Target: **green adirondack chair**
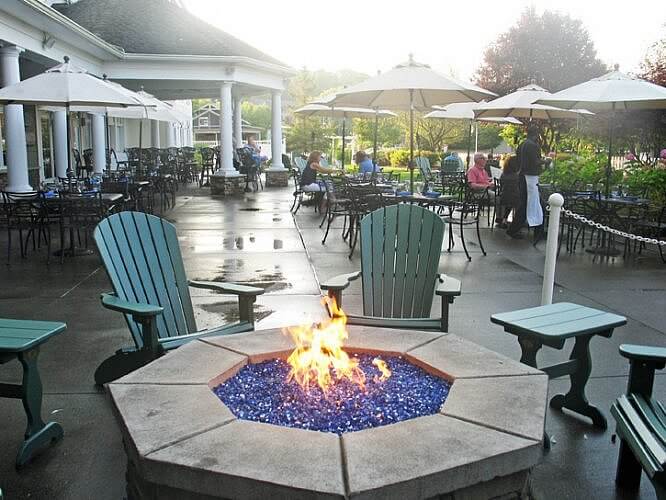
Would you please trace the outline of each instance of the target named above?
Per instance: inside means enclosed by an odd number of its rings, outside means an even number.
[[[666,368],[666,347],[623,344],[619,348],[620,354],[629,360],[630,366],[627,393],[616,400],[610,411],[617,423],[616,432],[621,441],[619,451],[616,479],[616,484],[621,488],[632,491],[639,491],[642,468],[654,486],[658,500],[666,500],[666,411],[663,404],[652,395],[656,371]]]
[[[175,227],[166,221],[155,216],[137,212],[123,212],[110,216],[99,223],[94,232],[94,237],[115,293],[103,293],[101,299],[104,307],[124,314],[135,344],[132,348],[121,349],[101,364],[95,372],[95,383],[103,384],[126,374],[161,356],[165,351],[179,346],[191,340],[207,336],[231,334],[254,329],[253,303],[264,290],[259,288],[226,283],[187,281]],[[220,327],[199,331],[195,320],[188,286],[213,290],[238,296],[241,321]]]
[[[363,218],[360,225],[361,243],[361,271],[338,276],[320,285],[342,308],[342,291],[348,287],[351,281],[361,278],[363,301],[363,316],[348,315],[348,323],[392,328],[448,330],[449,308],[455,297],[461,295],[461,284],[459,280],[438,273],[445,223],[433,212],[412,204],[399,204],[375,210]],[[429,318],[434,294],[441,297],[441,318]]]

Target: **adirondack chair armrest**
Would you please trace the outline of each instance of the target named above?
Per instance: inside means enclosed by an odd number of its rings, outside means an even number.
[[[108,293],[102,293],[101,298],[102,304],[105,308],[127,314],[130,314],[138,319],[143,318],[155,317],[163,312],[163,307],[144,303],[131,302],[121,299],[114,294]]]
[[[334,300],[338,308],[342,308],[342,291],[348,287],[351,281],[358,279],[362,275],[361,271],[338,275],[319,285],[322,290],[327,290],[327,294],[329,298]],[[328,314],[331,314],[330,309]]]
[[[441,274],[437,276],[439,282],[436,287],[435,293],[439,296],[447,296],[452,297],[461,295],[461,284],[460,280],[451,277],[446,275]]]
[[[188,283],[190,287],[205,289],[214,290],[240,296],[254,296],[263,294],[265,291],[264,289],[255,287],[230,283],[225,283],[202,281],[197,281],[189,280]]]
[[[622,356],[628,359],[632,362],[636,361],[640,361],[652,364],[659,369],[663,369],[666,365],[666,348],[662,347],[640,345],[628,344],[623,344],[619,346],[619,351]]]
[[[330,279],[325,282],[320,284],[320,288],[323,290],[338,291],[346,289],[349,285],[351,281],[358,279],[362,274],[361,270],[355,272],[349,273],[336,276]]]

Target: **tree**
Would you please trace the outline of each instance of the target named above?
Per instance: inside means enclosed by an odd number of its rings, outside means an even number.
[[[401,144],[404,138],[404,132],[398,120],[394,118],[383,118],[379,117],[377,137],[379,147],[391,147]],[[374,117],[369,116],[368,118],[354,118],[352,131],[358,139],[362,148],[371,148],[374,144],[374,132],[375,122]]]
[[[520,87],[529,84],[532,79],[552,93],[601,75],[606,71],[606,67],[597,57],[594,45],[581,21],[559,13],[547,11],[539,16],[534,8],[530,7],[524,11],[515,26],[499,36],[485,51],[483,64],[477,71],[477,84],[500,95],[511,93]]]
[[[335,128],[327,123],[327,121],[319,118],[295,118],[292,124],[286,131],[286,140],[290,150],[299,154],[310,152],[315,150],[327,152],[331,146],[331,136],[335,135]]]
[[[500,135],[501,127],[497,125],[481,122],[476,124],[478,125],[478,150],[490,150],[495,148],[501,144],[502,138]],[[468,140],[470,140],[471,148],[473,151],[475,138],[473,134],[472,137],[466,136],[460,140],[448,143],[449,149],[462,150],[468,148]],[[467,130],[465,127],[465,133]]]
[[[644,60],[640,65],[641,73],[639,76],[644,79],[661,86],[666,86],[666,35],[662,39],[656,42],[649,48]]]
[[[271,110],[269,106],[265,104],[255,104],[244,100],[241,105],[242,118],[252,125],[266,129],[271,128]]]

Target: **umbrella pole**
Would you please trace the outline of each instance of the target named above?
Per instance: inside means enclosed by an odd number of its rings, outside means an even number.
[[[111,153],[110,140],[109,119],[108,110],[107,108],[105,115],[106,137],[106,148],[108,153],[106,156],[107,161],[106,162],[107,171],[110,171]]]
[[[467,147],[466,166],[466,170],[470,169],[469,168],[470,160],[471,149],[472,131],[472,122],[471,119],[468,125],[468,136]]]
[[[139,171],[143,170],[142,169],[142,139],[143,123],[143,119],[140,119],[139,134],[139,144],[138,159],[138,163]]]
[[[609,141],[608,156],[606,170],[605,195],[607,198],[610,193],[610,187],[611,167],[612,155],[613,133],[613,125],[614,119],[615,103],[613,103],[611,113],[609,117]]]
[[[67,178],[71,177],[72,169],[72,161],[71,154],[72,156],[71,145],[71,127],[70,112],[69,103],[66,106],[66,122],[67,130],[66,134],[67,150],[67,161],[68,159],[67,168]]]
[[[378,133],[378,108],[375,108],[375,120],[374,133],[373,156],[373,171],[376,170],[376,167],[378,163],[377,158]]]
[[[478,151],[478,122],[476,121],[474,121],[475,137],[475,155]]]
[[[346,123],[346,114],[343,114],[342,129],[342,143],[341,147],[342,159],[342,170],[344,173],[345,152],[345,145]]]
[[[413,130],[414,122],[413,124],[414,119],[413,114],[414,110],[413,99],[413,89],[410,89],[410,106],[409,110],[410,130],[410,155],[409,159],[410,181],[410,192],[414,192],[413,187],[414,189],[414,135]]]

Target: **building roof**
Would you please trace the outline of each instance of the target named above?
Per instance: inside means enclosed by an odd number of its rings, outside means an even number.
[[[287,65],[198,18],[172,0],[80,0],[70,4],[54,4],[54,8],[81,26],[108,42],[124,49],[126,53],[246,57],[260,61],[286,67]]]

